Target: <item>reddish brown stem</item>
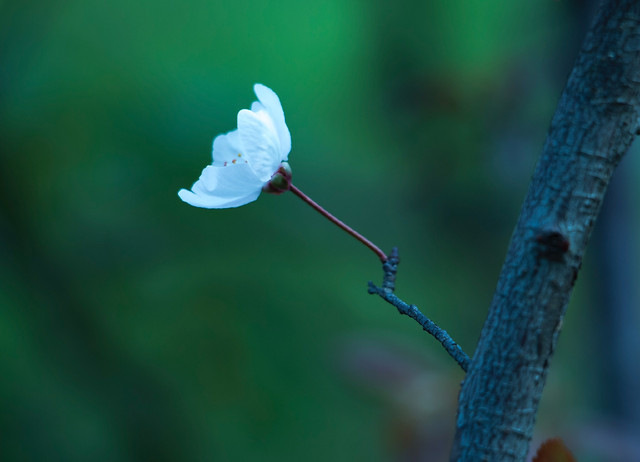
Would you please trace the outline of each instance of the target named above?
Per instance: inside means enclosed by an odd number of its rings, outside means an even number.
[[[366,238],[337,218],[328,212],[304,193],[292,184],[290,184],[290,191],[300,198],[322,215],[342,229],[362,243],[375,253],[383,263],[387,260],[387,257],[383,251],[378,247]]]

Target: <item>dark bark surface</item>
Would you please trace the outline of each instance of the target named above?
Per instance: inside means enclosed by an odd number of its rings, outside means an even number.
[[[451,461],[525,461],[543,388],[564,315],[589,237],[613,171],[631,143],[638,129],[640,82],[640,2],[633,0],[604,2],[587,37],[560,100],[518,221],[479,342],[460,392],[456,434]]]

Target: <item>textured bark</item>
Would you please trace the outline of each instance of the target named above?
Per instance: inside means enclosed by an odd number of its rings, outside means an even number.
[[[460,392],[456,434],[451,461],[525,461],[543,388],[564,315],[591,231],[612,173],[622,156],[628,149],[638,129],[640,82],[640,3],[636,0],[604,1],[587,36],[561,98],[520,215],[478,345]]]

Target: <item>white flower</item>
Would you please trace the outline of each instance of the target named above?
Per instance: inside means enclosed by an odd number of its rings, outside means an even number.
[[[272,90],[262,84],[256,84],[253,89],[259,100],[253,103],[250,110],[246,109],[240,110],[237,117],[238,129],[216,137],[213,142],[213,163],[204,169],[199,179],[193,185],[191,190],[181,189],[178,194],[183,201],[193,206],[207,208],[225,208],[241,206],[257,199],[263,188],[286,160],[291,149],[291,136],[286,124],[282,107],[278,97]]]

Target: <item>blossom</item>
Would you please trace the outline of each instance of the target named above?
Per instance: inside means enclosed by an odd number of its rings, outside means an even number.
[[[256,200],[264,188],[273,192],[282,192],[280,185],[274,190],[271,183],[273,177],[275,186],[290,181],[290,172],[286,163],[291,147],[291,136],[285,121],[284,113],[278,96],[270,88],[257,83],[253,89],[259,101],[252,103],[251,110],[245,109],[240,110],[237,117],[238,128],[225,134],[219,135],[213,140],[212,164],[205,167],[199,178],[193,185],[190,191],[182,188],[178,194],[183,201],[193,206],[207,208],[224,208],[237,207]]]

